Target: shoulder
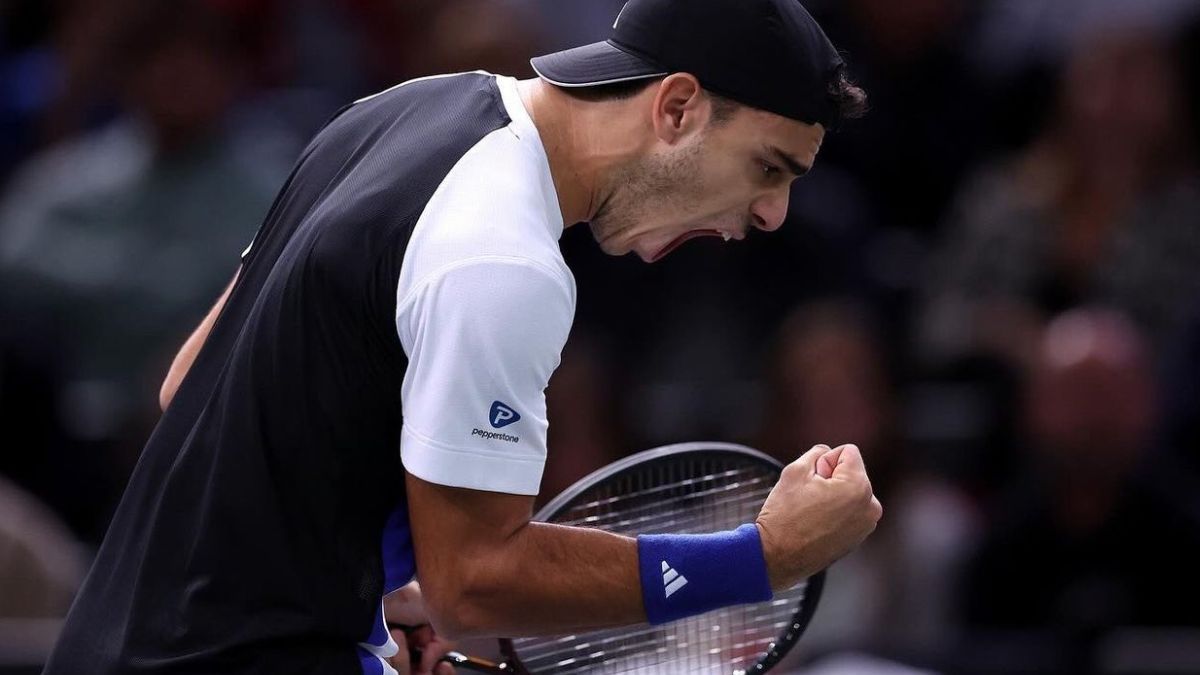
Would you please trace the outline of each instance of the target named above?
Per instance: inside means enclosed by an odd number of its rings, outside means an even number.
[[[453,147],[468,139],[475,139],[487,132],[508,124],[509,120],[500,99],[494,76],[482,71],[431,76],[407,81],[349,104],[333,116],[322,131],[324,137],[356,139],[369,146],[386,148],[398,142],[403,145],[410,143],[422,147]],[[406,149],[404,153],[397,153],[390,159],[399,161],[412,149]],[[353,149],[353,145],[342,150]]]
[[[574,280],[562,257],[559,245],[563,225],[553,181],[540,143],[528,138],[522,126],[510,124],[491,131],[465,152],[447,173],[425,205],[414,227],[405,253],[399,281],[400,296],[419,285],[431,275],[467,261],[512,267],[516,263],[533,266],[550,275],[574,297]]]
[[[495,76],[482,70],[432,75],[413,79],[402,82],[376,93],[364,97],[354,101],[353,106],[362,106],[366,104],[384,104],[410,95],[425,96],[435,93],[460,94],[474,92],[484,93],[489,96],[493,95],[491,84]]]

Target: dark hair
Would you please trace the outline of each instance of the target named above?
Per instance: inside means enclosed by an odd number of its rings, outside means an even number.
[[[836,112],[838,121],[862,118],[869,109],[867,93],[848,78],[845,67],[841,66],[836,70],[828,88],[828,97]]]
[[[736,101],[709,91],[713,107],[711,121],[711,125],[721,125],[728,122],[742,105]]]

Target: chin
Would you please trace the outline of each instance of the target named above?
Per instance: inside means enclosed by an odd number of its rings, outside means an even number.
[[[613,245],[611,242],[598,240],[597,245],[604,254],[612,256],[621,256],[631,252],[629,248],[623,249],[619,248]]]
[[[601,251],[607,255],[618,257],[624,256],[633,253],[646,262],[651,262],[652,256],[640,250],[635,244],[627,242],[623,244],[616,243],[612,238],[606,239],[601,239],[597,238],[596,242]]]

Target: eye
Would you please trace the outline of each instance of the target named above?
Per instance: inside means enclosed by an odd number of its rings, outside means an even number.
[[[781,173],[781,170],[777,167],[767,162],[760,162],[761,169],[764,176],[773,177]]]

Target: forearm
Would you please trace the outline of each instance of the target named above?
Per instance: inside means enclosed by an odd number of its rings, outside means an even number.
[[[469,634],[495,636],[512,635],[529,636],[634,624],[645,621],[638,567],[638,549],[636,540],[602,531],[530,522],[515,532],[502,548],[471,566],[457,612],[460,631]]]

